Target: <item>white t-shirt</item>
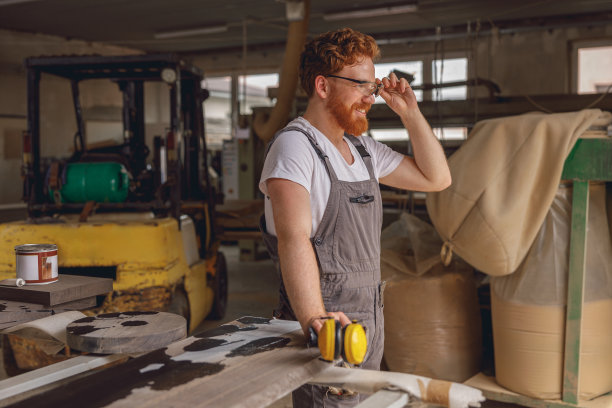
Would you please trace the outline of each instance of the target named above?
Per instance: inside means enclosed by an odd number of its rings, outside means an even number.
[[[312,218],[312,227],[311,238],[315,234],[325,211],[331,187],[331,181],[323,163],[317,154],[306,136],[298,131],[288,131],[279,135],[272,145],[265,161],[259,185],[260,189],[265,196],[265,213],[267,232],[276,236],[273,214],[267,188],[266,181],[271,178],[280,178],[290,180],[303,186],[310,194]],[[353,165],[349,165],[329,139],[302,117],[298,117],[289,124],[309,130],[323,152],[328,155],[331,164],[339,180],[346,181],[360,181],[369,179],[369,175],[364,162],[353,144],[345,137],[354,159]],[[394,151],[389,147],[366,136],[360,136],[360,140],[372,158],[374,173],[377,180],[388,175],[397,168],[403,158],[402,154]]]

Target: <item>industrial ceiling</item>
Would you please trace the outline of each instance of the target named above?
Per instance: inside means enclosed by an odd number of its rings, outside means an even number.
[[[296,10],[299,15],[299,1],[293,0],[27,0],[0,0],[0,28],[25,32],[49,34],[69,38],[117,45],[149,52],[175,52],[187,55],[205,55],[239,50],[246,46],[250,49],[262,49],[280,47],[285,43],[290,12]],[[612,21],[612,0],[421,0],[415,1],[311,0],[309,31],[311,35],[346,26],[371,34],[381,43],[398,43],[464,36],[491,29],[505,31],[605,24]]]

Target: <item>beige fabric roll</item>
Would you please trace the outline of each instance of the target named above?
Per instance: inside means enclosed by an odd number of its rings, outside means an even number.
[[[602,113],[598,108],[576,112],[552,114],[532,113],[477,122],[468,139],[449,160],[453,181],[452,185],[444,191],[427,194],[427,209],[433,223],[446,245],[476,269],[493,276],[501,276],[513,273],[519,266],[535,238],[555,195],[565,160],[577,140]]]
[[[540,399],[560,399],[562,394],[565,317],[565,306],[543,306],[520,304],[502,300],[492,291],[492,309],[495,350],[496,379],[499,384],[515,392]],[[585,303],[583,310],[579,383],[579,398],[584,399],[591,399],[612,390],[612,299]]]

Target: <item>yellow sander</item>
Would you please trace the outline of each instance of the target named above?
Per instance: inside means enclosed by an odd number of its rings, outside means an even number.
[[[325,321],[317,336],[312,326],[309,331],[310,335],[309,343],[311,346],[318,345],[323,360],[333,362],[341,356],[346,362],[355,365],[360,365],[364,360],[367,349],[367,338],[364,327],[355,320],[351,323],[342,328],[340,322],[330,317],[325,319]]]

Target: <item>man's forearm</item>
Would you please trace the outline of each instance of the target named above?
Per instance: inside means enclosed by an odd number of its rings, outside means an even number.
[[[418,168],[426,178],[435,184],[442,183],[450,177],[445,155],[442,147],[425,118],[417,108],[406,112],[401,117],[402,122],[409,133],[414,153],[414,159]]]
[[[268,179],[267,184],[273,210],[275,228],[278,240],[278,247],[281,271],[285,287],[291,306],[306,335],[312,318],[326,315],[321,294],[319,272],[316,257],[310,239],[312,224],[309,192],[302,186],[286,179]]]
[[[279,249],[280,265],[284,284],[293,310],[303,329],[306,333],[313,317],[325,316],[325,309],[321,294],[319,272],[315,254],[310,241],[307,237],[290,237],[283,239],[279,239]]]

